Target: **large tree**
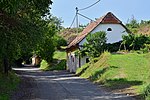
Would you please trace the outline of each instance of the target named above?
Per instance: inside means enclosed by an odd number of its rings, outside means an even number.
[[[50,27],[50,21],[44,19],[46,15],[47,16],[50,16],[49,18],[51,17],[49,11],[50,9],[50,4],[52,4],[52,1],[50,0],[6,0],[2,0],[0,4],[1,8],[0,9],[0,47],[1,45],[0,52],[0,62],[2,62],[1,69],[2,70],[3,68],[6,74],[10,68],[10,66],[14,60],[18,59],[19,57],[28,52],[35,50],[38,46],[40,44],[45,42],[46,41],[45,38],[47,35],[50,37],[54,35],[53,28],[52,26],[52,29],[50,29],[52,25]],[[4,67],[4,68],[2,67],[3,65]]]

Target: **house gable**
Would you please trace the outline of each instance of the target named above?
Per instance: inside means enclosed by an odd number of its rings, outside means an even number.
[[[122,35],[126,35],[127,34],[126,30],[122,25],[118,24],[99,24],[94,30],[89,33],[92,34],[93,34],[100,31],[104,31],[108,34],[106,34],[107,39],[107,43],[113,43],[118,42],[122,40]],[[82,46],[86,41],[86,37],[81,41],[79,42],[79,46]],[[112,29],[111,30],[111,31],[108,30]]]
[[[78,43],[79,45],[83,43],[79,43],[84,41],[82,40],[85,40],[86,37],[89,33],[94,32],[95,29],[102,24],[114,24],[118,25],[118,24],[122,26],[122,28],[123,26],[125,30],[128,31],[128,30],[117,17],[110,12],[109,11],[106,15],[101,17],[95,21],[91,22],[82,32],[82,33],[75,38],[68,46],[67,49],[72,48],[70,47],[77,45]],[[104,30],[98,30],[101,31],[106,31]]]
[[[106,15],[101,22],[101,23],[105,24],[109,24],[107,23],[112,24],[118,24],[122,23],[119,19],[110,12],[106,14]]]

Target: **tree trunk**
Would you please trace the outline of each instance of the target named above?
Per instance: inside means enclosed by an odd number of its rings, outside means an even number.
[[[4,73],[7,74],[8,74],[9,69],[9,65],[8,58],[6,56],[3,60],[4,66]]]

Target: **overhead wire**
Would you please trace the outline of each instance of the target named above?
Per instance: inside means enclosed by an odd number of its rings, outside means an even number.
[[[72,22],[69,28],[71,28],[78,16],[79,15],[89,20],[93,21],[93,20],[86,16],[82,14],[78,13],[78,11],[82,11],[92,7],[93,6],[100,2],[102,0],[98,0],[98,1],[92,4],[91,5],[81,9],[78,9],[76,6],[76,13],[75,17],[74,17]]]
[[[77,9],[80,11],[85,10],[92,7],[93,6],[100,2],[102,0],[98,0],[98,1],[89,6],[86,7],[81,9]]]
[[[78,13],[77,14],[91,21],[95,21],[90,18],[82,14]]]

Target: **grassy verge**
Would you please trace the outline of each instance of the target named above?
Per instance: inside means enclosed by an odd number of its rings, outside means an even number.
[[[52,58],[60,60],[66,59],[66,52],[64,51],[55,51],[54,53],[54,57]]]
[[[85,65],[79,69],[77,70],[77,74],[84,78],[88,78],[93,81],[97,83],[102,84],[107,87],[108,87],[112,90],[114,90],[114,91],[119,89],[119,90],[131,93],[138,94],[150,94],[150,92],[146,92],[144,91],[149,91],[150,89],[148,89],[148,85],[150,82],[150,54],[139,54],[135,53],[125,54],[114,54],[104,53],[99,57],[97,62],[90,62],[90,63]]]
[[[40,69],[44,71],[50,70],[50,65],[46,62],[48,61],[42,60],[41,64],[40,65]]]
[[[56,51],[54,54],[53,60],[54,59],[52,63],[50,64],[49,64],[44,60],[42,60],[40,68],[45,71],[50,70],[65,70],[66,68],[66,52],[64,51]]]
[[[13,72],[9,73],[7,77],[5,75],[1,74],[0,75],[0,100],[9,100],[10,98],[11,92],[16,89],[16,87],[19,83],[20,81],[18,77],[13,73],[11,73]]]
[[[45,60],[42,60],[40,68],[41,70],[46,71],[60,70],[65,70],[66,68],[66,60],[60,60],[58,63],[56,60],[55,64],[53,61],[53,64],[49,65]]]

